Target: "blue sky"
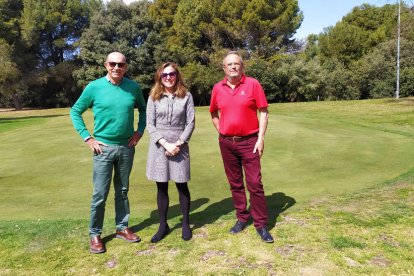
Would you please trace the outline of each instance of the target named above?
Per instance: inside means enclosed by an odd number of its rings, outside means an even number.
[[[296,33],[295,38],[306,38],[308,35],[313,33],[318,34],[326,27],[333,26],[352,10],[353,7],[359,6],[365,3],[377,6],[382,6],[386,4],[398,3],[394,0],[298,0],[299,6],[304,15],[304,19],[301,26]]]

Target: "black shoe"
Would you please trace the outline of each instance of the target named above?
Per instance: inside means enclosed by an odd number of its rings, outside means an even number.
[[[247,226],[247,222],[240,222],[238,219],[234,226],[230,229],[230,233],[233,234],[239,233],[240,232]]]
[[[157,232],[151,239],[151,243],[156,243],[163,239],[169,232],[170,230],[168,225],[167,223],[166,227],[162,233]]]
[[[182,234],[182,238],[184,241],[188,241],[191,240],[192,236],[192,232],[191,228],[188,228],[187,230],[186,228],[185,232],[183,228]]]
[[[263,241],[267,243],[273,243],[274,241],[273,237],[271,235],[268,231],[266,227],[262,227],[264,228],[260,228],[256,229],[257,233],[259,234],[262,240]]]

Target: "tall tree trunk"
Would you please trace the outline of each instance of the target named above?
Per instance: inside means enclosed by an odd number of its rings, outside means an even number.
[[[15,93],[12,93],[13,103],[14,101],[15,110],[22,110],[22,105],[21,101],[17,92],[13,92]]]

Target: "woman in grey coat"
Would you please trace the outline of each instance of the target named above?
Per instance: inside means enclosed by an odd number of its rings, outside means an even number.
[[[182,226],[182,237],[185,241],[192,239],[192,232],[189,224],[190,194],[187,183],[190,179],[190,157],[188,144],[195,126],[194,105],[192,95],[187,90],[176,64],[172,63],[164,63],[158,69],[155,75],[155,83],[151,90],[147,105],[147,130],[150,136],[150,140],[146,172],[148,179],[156,182],[157,188],[157,201],[160,224],[157,233],[152,237],[151,242],[156,243],[165,237],[169,232],[169,227],[167,223],[167,214],[169,205],[168,184],[170,180],[175,182],[178,191],[181,210],[183,215]]]

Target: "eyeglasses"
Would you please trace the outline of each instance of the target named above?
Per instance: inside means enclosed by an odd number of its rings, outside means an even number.
[[[126,63],[109,62],[105,62],[112,68],[116,68],[114,67],[118,66],[118,68],[124,68],[126,64]]]
[[[239,63],[230,63],[224,66],[227,67],[229,69],[233,67],[236,67],[237,68],[241,66],[241,64]]]
[[[163,78],[167,78],[169,76],[172,78],[176,77],[177,73],[175,72],[172,72],[168,73],[162,73],[161,76]]]

